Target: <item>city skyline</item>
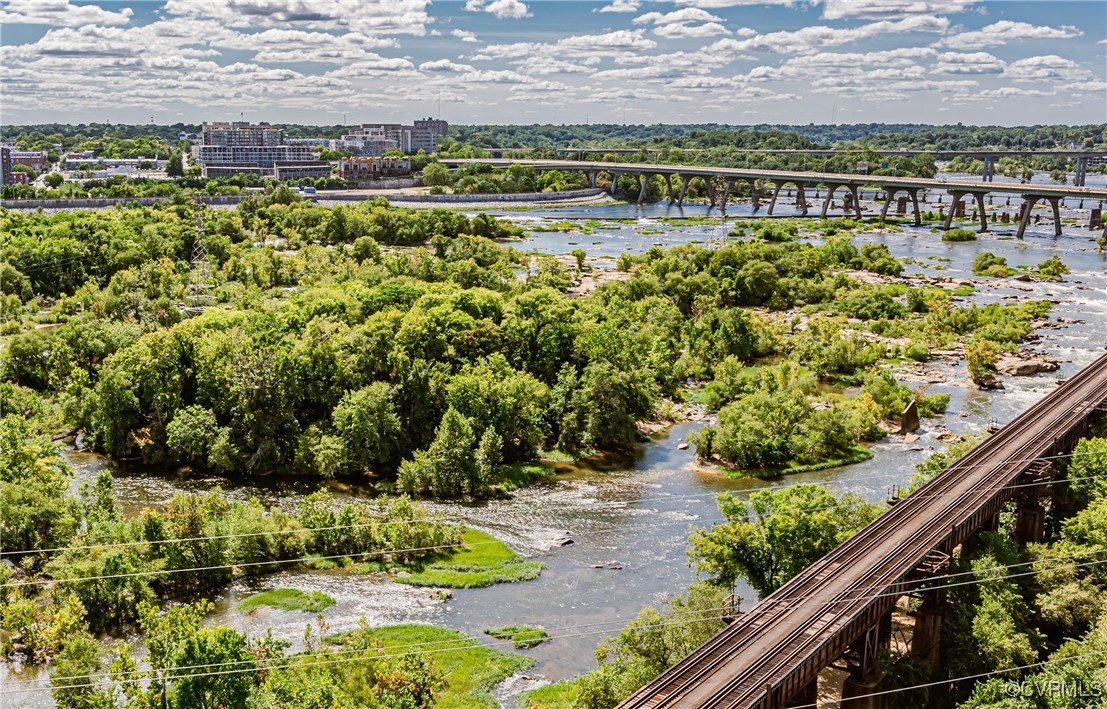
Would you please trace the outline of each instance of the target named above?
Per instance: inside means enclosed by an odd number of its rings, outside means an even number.
[[[436,115],[455,123],[848,123],[887,122],[1017,124],[1102,122],[1107,114],[1107,72],[1105,68],[1107,4],[896,0],[755,3],[750,0],[711,0],[572,2],[506,0],[354,2],[350,0],[185,0],[79,3],[62,0],[0,0],[0,21],[4,26],[2,53],[3,123],[77,122],[170,123],[239,119],[322,124]]]

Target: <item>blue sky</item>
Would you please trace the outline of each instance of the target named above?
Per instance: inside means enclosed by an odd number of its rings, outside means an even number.
[[[166,0],[155,2],[82,2],[75,0],[0,0],[0,121],[6,123],[111,121],[172,123],[239,118],[320,124],[401,121],[439,114],[451,123],[622,122],[635,123],[819,123],[898,122],[1012,124],[1106,122],[1107,114],[1107,2],[975,2],[971,0],[607,0],[603,2],[544,0]]]

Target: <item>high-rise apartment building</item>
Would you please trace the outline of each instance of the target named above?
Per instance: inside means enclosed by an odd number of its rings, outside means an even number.
[[[414,121],[412,132],[411,152],[422,150],[427,153],[437,152],[440,139],[446,137],[449,126],[445,120],[429,118]]]
[[[202,144],[192,146],[192,155],[202,165],[204,177],[217,177],[245,173],[274,176],[276,163],[295,164],[308,164],[314,162],[312,147],[288,145],[282,131],[266,123],[252,124],[241,122],[205,122],[202,127]]]

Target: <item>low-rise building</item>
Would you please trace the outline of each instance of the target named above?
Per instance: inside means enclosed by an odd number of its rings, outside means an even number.
[[[412,171],[410,158],[402,157],[375,157],[373,158],[346,158],[339,161],[337,176],[347,181],[348,185],[355,188],[369,186],[367,183],[375,182],[385,179],[409,176]]]
[[[305,161],[285,163],[279,162],[274,164],[274,177],[279,181],[326,178],[331,176],[331,164],[326,161]]]
[[[13,149],[11,151],[11,161],[12,165],[21,164],[29,167],[38,172],[42,172],[45,167],[47,159],[47,151],[43,150],[37,151],[28,151]]]

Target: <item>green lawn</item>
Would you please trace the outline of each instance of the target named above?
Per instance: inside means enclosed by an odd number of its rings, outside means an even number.
[[[485,629],[484,633],[501,640],[512,640],[515,648],[529,648],[534,647],[549,639],[550,635],[545,630],[528,626],[507,626],[499,628]]]
[[[261,606],[266,606],[291,611],[302,611],[316,613],[335,605],[336,601],[331,597],[318,591],[304,592],[297,589],[282,588],[267,591],[253,595],[239,602],[234,608],[240,612],[250,612]]]
[[[475,588],[486,587],[497,583],[527,581],[538,577],[544,567],[541,563],[524,561],[504,543],[485,533],[472,529],[465,529],[462,548],[438,555],[430,560],[410,566],[411,576],[395,579],[399,582],[416,586],[456,588]]]
[[[572,709],[578,697],[580,689],[578,680],[568,680],[563,682],[547,685],[534,690],[522,693],[518,696],[516,705],[518,709]]]
[[[385,650],[395,648],[400,651],[411,645],[434,643],[425,650],[443,679],[442,685],[435,693],[435,707],[442,709],[455,709],[474,707],[494,707],[499,706],[488,691],[507,678],[532,667],[534,662],[531,658],[483,646],[463,633],[448,629],[422,625],[397,625],[368,630],[369,637],[381,643]],[[334,636],[333,640],[341,642],[341,636]]]

